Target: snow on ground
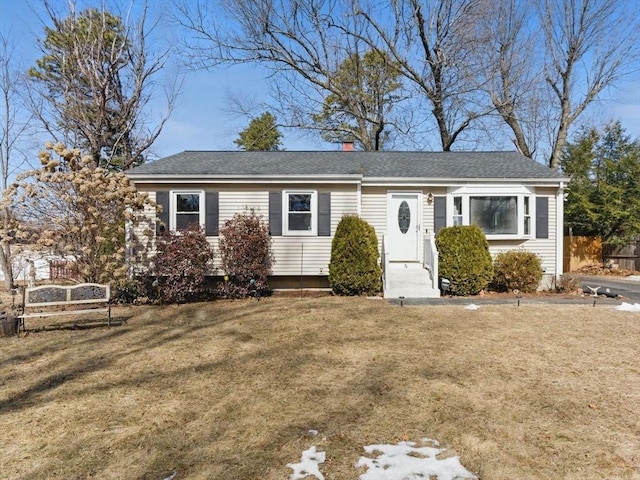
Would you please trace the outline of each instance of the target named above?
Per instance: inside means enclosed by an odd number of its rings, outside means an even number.
[[[640,312],[640,305],[639,303],[631,304],[624,302],[622,304],[616,307],[615,308],[615,309],[620,311],[635,312]]]
[[[324,463],[325,459],[325,452],[317,452],[314,445],[307,450],[303,452],[299,463],[293,464],[287,464],[287,467],[294,470],[293,474],[290,476],[290,480],[301,480],[310,476],[312,476],[320,480],[324,480],[324,476],[319,472],[319,464]]]
[[[436,440],[425,438],[421,440],[424,446],[419,446],[414,442],[400,442],[394,445],[390,444],[371,445],[363,447],[367,455],[360,458],[354,467],[368,469],[358,479],[363,480],[419,480],[423,479],[442,480],[477,480],[477,477],[462,466],[458,457],[439,458],[445,451]],[[313,477],[319,480],[325,480],[320,470],[320,464],[324,463],[326,456],[325,452],[316,452],[317,447],[313,446],[303,452],[300,463],[286,465],[294,471],[289,480],[301,480],[309,477]]]

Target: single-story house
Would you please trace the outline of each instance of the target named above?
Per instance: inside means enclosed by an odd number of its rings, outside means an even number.
[[[193,222],[200,222],[215,250],[220,226],[235,214],[251,207],[269,223],[274,261],[270,283],[273,288],[299,287],[310,288],[327,287],[332,238],[343,215],[358,215],[374,227],[378,237],[386,297],[420,297],[439,296],[438,264],[433,235],[444,226],[477,224],[485,231],[492,253],[519,248],[534,252],[541,257],[544,273],[543,286],[550,286],[561,275],[563,262],[563,195],[568,179],[551,169],[515,152],[390,152],[332,151],[185,151],[129,170],[127,174],[139,191],[148,193],[164,209],[157,220],[173,231]]]

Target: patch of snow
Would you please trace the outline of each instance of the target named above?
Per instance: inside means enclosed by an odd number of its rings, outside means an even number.
[[[372,445],[364,447],[366,452],[370,455],[379,452],[377,458],[361,457],[355,466],[359,468],[365,467],[369,470],[360,476],[359,480],[414,480],[434,478],[438,480],[477,480],[477,477],[462,466],[458,457],[436,458],[446,450],[427,446],[417,447],[415,442],[400,442],[395,445],[386,444],[382,445]],[[425,443],[431,440],[423,439]]]
[[[622,304],[616,307],[615,308],[615,309],[620,311],[635,312],[640,312],[640,305],[639,303],[631,304],[624,302]]]
[[[319,470],[319,464],[324,463],[325,461],[325,452],[317,452],[314,445],[307,450],[303,452],[299,463],[293,464],[287,464],[286,466],[294,471],[290,476],[290,480],[301,480],[309,476],[313,476],[320,480],[324,480],[324,477]]]
[[[638,281],[640,282],[640,275],[630,275],[625,277],[627,280]]]
[[[478,310],[479,308],[479,306],[475,304],[470,304],[466,306],[465,309],[470,310]]]

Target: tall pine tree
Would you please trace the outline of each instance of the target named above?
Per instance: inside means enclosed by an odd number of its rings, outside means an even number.
[[[602,132],[592,129],[581,132],[575,142],[569,142],[565,147],[561,162],[562,170],[571,177],[565,210],[565,225],[574,229],[574,233],[581,235],[600,236],[604,244],[614,246],[623,245],[640,235],[640,140],[631,140],[619,122],[614,122],[604,127]]]

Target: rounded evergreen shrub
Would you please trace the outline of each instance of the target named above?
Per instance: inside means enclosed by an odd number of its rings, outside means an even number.
[[[382,288],[381,268],[378,262],[378,241],[374,228],[361,218],[349,215],[343,217],[337,227],[332,243],[331,258],[329,268],[329,281],[333,292],[339,295],[369,295],[378,293]]]
[[[492,283],[492,287],[500,291],[506,291],[510,292],[516,290],[525,293],[531,293],[537,290],[543,276],[543,271],[540,257],[534,253],[520,249],[502,252],[496,255],[494,262],[494,278]]]
[[[493,264],[485,234],[479,226],[475,225],[442,228],[436,236],[436,246],[439,253],[439,276],[448,279],[450,283],[450,293],[454,295],[476,295],[488,286],[493,277]]]

